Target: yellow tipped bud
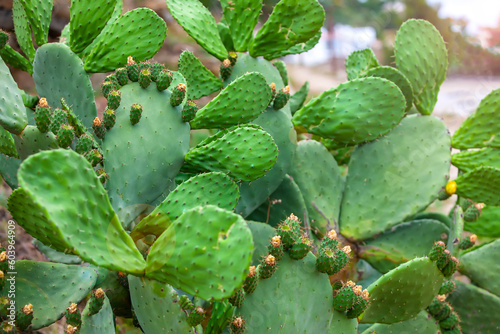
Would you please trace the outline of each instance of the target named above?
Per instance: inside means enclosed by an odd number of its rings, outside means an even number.
[[[280,246],[281,244],[281,236],[277,236],[279,235],[272,237],[271,242],[272,247],[276,247],[275,248]]]
[[[327,234],[327,238],[334,240],[338,239],[337,238],[337,234],[335,230],[330,230]]]
[[[243,327],[243,320],[239,315],[238,317],[234,317],[232,322],[234,326],[235,327],[239,328]]]
[[[78,329],[79,328],[71,325],[68,325],[65,332],[67,334],[75,334],[77,331]]]
[[[33,313],[33,306],[32,304],[28,304],[24,306],[22,310],[25,315],[29,315],[29,314]]]
[[[248,276],[250,277],[254,277],[256,274],[256,267],[254,266],[250,266],[249,268],[249,272]]]
[[[344,254],[345,252],[348,256],[351,252],[351,247],[349,246],[345,246],[345,248],[344,246],[342,250],[344,251]]]
[[[268,255],[265,259],[265,263],[268,265],[275,265],[276,261],[275,257],[272,255]]]
[[[103,289],[102,288],[99,288],[94,292],[94,296],[98,298],[103,298],[105,294],[104,293]]]
[[[135,64],[135,61],[134,61],[132,56],[128,56],[127,61],[127,65],[130,65],[128,66]]]
[[[38,102],[38,105],[43,108],[49,107],[49,105],[46,99],[47,98],[40,98]]]
[[[471,243],[475,243],[477,240],[477,235],[473,234],[469,236],[469,240]]]
[[[288,218],[288,220],[299,221],[299,218],[292,213]]]
[[[438,295],[437,298],[440,302],[444,302],[446,299],[446,295]]]
[[[67,309],[69,313],[73,314],[77,312],[77,305],[76,303],[72,303]]]
[[[6,251],[4,251],[0,253],[0,262],[3,262],[7,260],[7,255]]]
[[[369,300],[370,296],[369,297],[369,293],[366,289],[362,291],[362,295],[361,295],[364,300]]]
[[[362,287],[363,286],[357,285],[353,287],[353,291],[355,295],[360,296],[361,296],[363,290]]]
[[[457,187],[457,183],[454,181],[450,181],[446,184],[445,189],[446,193],[451,196],[452,195],[456,193]]]

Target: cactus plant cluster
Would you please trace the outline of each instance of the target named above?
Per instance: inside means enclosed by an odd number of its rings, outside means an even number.
[[[262,5],[261,0],[221,1],[224,16],[218,24],[199,0],[169,0],[166,4],[172,16],[199,45],[221,62],[219,76],[210,71],[188,50],[180,55],[177,72],[151,60],[166,38],[166,25],[153,11],[142,8],[122,14],[122,0],[71,1],[71,20],[58,43],[46,43],[53,1],[14,1],[15,33],[23,55],[9,47],[7,34],[0,35],[0,126],[0,172],[12,191],[7,206],[14,219],[35,239],[34,243],[51,262],[17,261],[15,274],[8,270],[5,249],[0,249],[0,318],[0,333],[41,329],[65,317],[67,333],[115,333],[115,317],[129,318],[143,333],[396,333],[413,329],[421,334],[491,332],[499,329],[497,314],[500,309],[500,241],[500,167],[497,113],[500,90],[491,92],[451,138],[442,120],[431,115],[447,71],[447,51],[439,33],[429,22],[411,19],[403,24],[396,35],[395,67],[381,66],[370,49],[353,52],[346,61],[348,81],[329,89],[306,103],[308,83],[291,96],[285,64],[277,58],[307,51],[318,42],[325,12],[317,0],[281,0],[254,36]],[[108,105],[99,118],[88,74],[112,71],[101,85]],[[32,96],[19,89],[5,63],[33,74],[38,96]],[[456,203],[449,215],[425,211],[434,202],[456,194]],[[9,319],[8,279],[16,276],[15,320]],[[450,182],[450,163],[459,168],[459,176]],[[205,129],[202,139],[192,140],[196,129]],[[450,146],[461,151],[451,156]],[[466,275],[472,283],[458,279]]]

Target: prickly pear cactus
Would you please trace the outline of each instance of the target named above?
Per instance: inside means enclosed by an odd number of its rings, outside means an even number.
[[[8,35],[0,33],[0,80],[5,96],[0,101],[0,173],[13,190],[7,206],[15,221],[35,239],[34,245],[53,262],[17,261],[13,273],[7,247],[0,246],[0,332],[37,330],[65,317],[67,333],[115,333],[115,317],[129,318],[137,327],[136,332],[155,333],[392,333],[413,330],[424,333],[499,332],[497,312],[500,308],[499,226],[500,204],[500,156],[496,142],[498,90],[490,93],[451,139],[442,121],[431,115],[447,70],[447,51],[441,36],[431,24],[422,20],[407,20],[397,33],[395,51],[396,68],[381,65],[372,50],[355,51],[345,62],[349,81],[308,100],[308,83],[294,93],[285,63],[277,58],[310,50],[320,39],[325,12],[318,0],[280,0],[254,35],[263,4],[260,0],[221,1],[222,15],[219,24],[200,0],[168,0],[166,5],[172,16],[200,46],[220,62],[220,73],[213,73],[189,50],[180,55],[176,72],[149,59],[159,50],[166,36],[166,23],[151,10],[142,8],[123,13],[122,0],[71,1],[71,19],[58,44],[46,42],[53,1],[23,1],[13,3],[15,33],[25,57],[7,45]],[[17,87],[6,63],[32,73],[39,96],[29,96]],[[457,201],[449,215],[426,211],[435,200]],[[110,71],[97,94],[93,91],[89,74]],[[7,322],[9,300],[15,301],[17,322]],[[95,98],[102,93],[107,107],[98,113]],[[451,163],[460,170],[458,178],[449,181]],[[9,295],[12,277],[17,279],[17,295]],[[407,115],[414,106],[420,114]],[[461,151],[451,155],[450,146]]]

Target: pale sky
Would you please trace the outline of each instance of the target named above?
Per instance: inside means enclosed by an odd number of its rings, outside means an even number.
[[[500,16],[500,0],[427,0],[428,3],[432,5],[437,3],[441,4],[440,16],[444,17],[459,18],[466,18],[470,23],[468,28],[469,32],[473,33],[477,31],[478,27],[496,27],[498,24]]]

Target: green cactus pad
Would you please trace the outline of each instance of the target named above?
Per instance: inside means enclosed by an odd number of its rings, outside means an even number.
[[[272,137],[258,126],[252,125],[229,128],[221,131],[213,136],[208,138],[193,148],[186,154],[185,159],[189,169],[195,171],[201,171],[205,170],[226,172],[236,180],[248,181],[252,181],[264,175],[275,163],[278,156],[278,149]]]
[[[363,77],[378,77],[386,79],[396,84],[403,94],[405,98],[406,102],[406,107],[405,111],[408,112],[412,108],[413,102],[413,90],[410,82],[401,72],[394,68],[389,66],[378,66],[380,67],[373,68],[364,73]]]
[[[248,50],[248,46],[252,39],[252,33],[258,21],[262,6],[262,1],[256,0],[230,1],[228,0],[222,0],[221,2],[224,18],[227,25],[234,44],[234,49],[230,49],[243,52]]]
[[[67,254],[63,252],[59,252],[43,244],[40,240],[34,239],[33,244],[36,248],[38,250],[51,262],[61,263],[66,264],[82,264],[83,262],[77,255]]]
[[[227,56],[227,52],[220,38],[215,20],[206,7],[198,0],[169,0],[167,3],[167,7],[174,18],[186,31],[190,36],[196,40],[198,44],[215,57],[222,61]]]
[[[89,6],[87,1],[83,0],[72,0],[70,10],[71,15],[70,20],[70,36],[69,45],[73,52],[78,53],[84,50],[100,33],[112,15],[117,1],[115,0],[99,0],[93,2],[92,6]]]
[[[146,8],[137,8],[121,16],[112,22],[107,30],[98,36],[95,44],[89,54],[85,59],[84,69],[90,73],[105,72],[113,70],[126,64],[128,56],[133,56],[136,61],[140,61],[151,58],[162,46],[166,36],[166,24],[153,10]]]
[[[365,330],[362,334],[370,334],[374,333],[381,334],[397,334],[408,333],[431,334],[435,334],[440,331],[440,327],[432,317],[425,311],[421,311],[417,316],[411,319],[404,321],[392,324],[376,324],[372,326]]]
[[[173,186],[173,179],[178,173],[189,146],[189,125],[181,120],[181,107],[174,108],[169,105],[170,90],[159,91],[152,85],[145,89],[141,88],[139,84],[134,82],[120,88],[121,96],[120,108],[116,109],[116,125],[107,132],[102,147],[105,156],[104,168],[108,173],[110,178],[106,184],[112,204],[116,211],[134,204],[151,204],[160,197]],[[133,125],[130,120],[130,109],[133,104],[140,104],[143,110],[141,119],[137,124]],[[175,145],[171,144],[175,137]]]
[[[500,240],[496,240],[479,248],[462,255],[460,259],[460,272],[468,276],[472,281],[472,282],[480,287],[485,289],[499,297],[500,297],[500,282],[498,278],[500,275],[500,265],[498,261],[500,254]]]
[[[17,172],[22,160],[16,158],[8,157],[3,154],[0,154],[0,174],[4,180],[12,190],[16,189],[18,187]]]
[[[250,230],[241,216],[235,214],[217,207],[209,205],[209,206],[195,208],[185,212],[158,238],[151,248],[147,260],[146,276],[167,283],[186,292],[207,300],[219,300],[231,296],[236,289],[240,288],[247,274],[251,259],[253,249],[252,236]]]
[[[457,312],[460,318],[460,325],[463,333],[495,333],[499,331],[498,315],[500,311],[500,298],[487,291],[477,287],[472,284],[466,284],[459,281],[455,281],[457,287],[447,299],[450,304],[452,304],[454,311]]]
[[[289,85],[288,78],[287,70],[286,65],[283,61],[279,60],[275,61],[274,60],[273,64],[278,70],[282,79],[284,85],[287,86]]]
[[[373,140],[390,131],[403,117],[406,106],[406,102],[399,88],[392,82],[382,78],[368,77],[350,81],[342,84],[335,88],[326,91],[311,101],[294,114],[293,121],[295,126],[300,126],[306,128],[308,132],[332,139],[340,146],[350,145]]]
[[[290,97],[289,104],[292,115],[303,106],[308,94],[309,90],[309,81],[306,81],[298,91]]]
[[[8,131],[14,134],[20,134],[28,123],[28,120],[20,91],[9,70],[2,58],[0,58],[0,91],[2,91],[2,97],[0,100],[0,125]]]
[[[394,226],[391,230],[385,232],[373,239],[366,240],[360,248],[360,257],[364,259],[380,272],[385,273],[395,268],[399,265],[416,257],[427,256],[435,241],[442,240],[442,235],[448,235],[450,229],[445,225],[438,221],[430,219],[423,219],[421,220],[411,221]]]
[[[271,90],[262,74],[253,72],[246,74],[235,80],[211,101],[197,112],[196,116],[190,123],[193,129],[202,128],[223,128],[238,124],[248,123],[258,117],[266,108],[271,97]]]
[[[80,329],[79,334],[93,334],[97,333],[108,334],[114,334],[115,332],[114,314],[108,298],[104,296],[104,303],[102,307],[98,313],[91,315],[90,308],[90,303],[87,303],[86,307],[82,313],[82,324]]]
[[[301,141],[297,146],[294,162],[289,172],[290,175],[297,184],[304,198],[308,214],[308,219],[311,229],[319,236],[325,235],[328,230],[338,226],[338,222],[344,182],[341,172],[336,162],[326,148],[320,143],[313,140]]]
[[[55,263],[29,261],[24,260],[16,261],[15,270],[15,299],[16,305],[25,305],[31,303],[33,306],[34,319],[32,325],[33,330],[48,326],[62,317],[67,307],[73,302],[77,303],[81,301],[93,287],[96,281],[96,272],[92,269],[78,266]],[[1,296],[7,296],[10,285],[6,284],[4,288],[0,293]]]
[[[479,236],[484,236],[497,238],[500,237],[500,206],[485,206],[481,211],[481,215],[476,221],[472,222],[465,222],[465,230],[473,233]]]
[[[222,82],[199,61],[192,52],[185,50],[180,56],[178,62],[178,71],[187,79],[187,86],[189,87],[187,99],[198,99],[204,96],[206,96],[222,88]]]
[[[500,169],[495,167],[481,166],[461,175],[455,180],[457,184],[457,189],[456,193],[460,196],[471,199],[473,201],[479,203],[485,203],[486,205],[499,206],[500,204]]]
[[[361,319],[362,323],[381,323],[390,324],[410,319],[414,317],[423,309],[429,305],[438,292],[444,280],[443,276],[434,263],[427,258],[417,258],[401,265],[395,269],[384,275],[367,288],[370,294],[370,304]]]
[[[16,0],[12,2],[12,11],[14,27],[17,41],[21,49],[31,62],[33,61],[36,52],[32,42],[31,31],[26,13],[23,6],[21,2]]]
[[[494,167],[500,169],[500,151],[496,148],[483,148],[479,150],[462,151],[452,155],[452,164],[464,172],[469,172],[477,167],[484,166],[489,166]]]
[[[357,322],[355,319],[349,320],[341,313],[334,311],[332,291],[328,276],[321,274],[315,270],[315,258],[310,252],[303,260],[293,260],[286,254],[279,264],[278,269],[271,278],[260,281],[255,291],[251,294],[246,296],[243,306],[236,311],[245,319],[248,333],[339,333],[352,334],[356,333]]]
[[[50,245],[50,234],[58,234],[57,241],[63,240],[69,248],[84,260],[110,269],[139,274],[144,271],[145,262],[128,234],[123,230],[119,221],[110,204],[105,191],[91,166],[84,157],[72,151],[59,149],[50,151],[41,152],[26,159],[21,166],[18,173],[19,182],[26,196],[31,199],[32,205],[39,210],[39,219],[29,221],[25,215],[29,208],[22,209],[9,203],[9,209],[13,215],[22,226],[27,226],[32,230],[35,225],[38,232],[33,234],[45,244]],[[66,206],[66,210],[60,211],[61,204]],[[40,229],[46,226],[50,231]],[[80,189],[76,193],[73,189]],[[87,242],[91,239],[92,243]]]
[[[350,54],[346,59],[345,64],[347,75],[348,80],[353,80],[360,77],[367,76],[366,73],[371,69],[376,68],[380,66],[376,57],[375,53],[370,49],[362,49],[364,50],[355,51]]]
[[[197,175],[184,182],[171,192],[161,204],[153,210],[151,214],[143,219],[139,224],[135,226],[131,234],[132,238],[136,240],[148,234],[153,234],[158,237],[184,212],[200,205],[214,205],[227,210],[232,210],[236,206],[239,196],[238,188],[232,179],[223,173],[206,173]]]
[[[24,57],[17,51],[12,48],[9,44],[6,44],[3,49],[0,50],[0,56],[4,59],[5,63],[21,70],[27,72],[31,75],[33,71],[32,65],[30,61]]]
[[[500,102],[500,89],[496,89],[487,95],[481,102],[475,112],[466,119],[454,134],[452,140],[452,146],[459,149],[493,147],[500,147],[500,142],[497,135],[500,130],[497,125],[500,123],[492,121],[492,120],[496,119],[498,111],[497,108]]]
[[[387,135],[379,140],[356,148],[351,157],[343,199],[340,220],[341,233],[346,237],[358,239],[366,239],[395,225],[420,211],[432,202],[446,182],[450,166],[450,139],[444,124],[439,119],[432,117],[410,116],[403,119],[401,123]],[[390,196],[380,196],[381,193],[390,194]]]
[[[49,27],[51,19],[53,4],[53,0],[20,0],[24,8],[26,15],[28,18],[34,35],[34,39],[37,45],[41,46],[47,42],[49,33]]]
[[[317,45],[321,37],[322,33],[321,31],[318,31],[312,38],[304,42],[300,43],[297,44],[286,50],[284,50],[265,55],[265,59],[270,60],[275,59],[289,55],[298,54],[306,52],[310,50],[315,46]]]
[[[269,55],[290,49],[297,44],[306,42],[314,36],[322,27],[325,15],[323,7],[315,0],[281,0],[274,8],[271,14],[266,22],[258,32],[249,47],[250,55],[254,57],[261,56],[265,57]]]
[[[252,220],[265,222],[275,227],[282,221],[289,217],[292,213],[299,217],[300,220],[305,221],[308,216],[306,204],[300,189],[294,179],[288,175],[286,175],[277,189],[269,196],[269,200],[263,203],[248,216],[248,219]]]
[[[464,212],[460,206],[456,206],[453,211],[452,219],[452,223],[449,230],[447,248],[450,252],[452,256],[458,257],[460,249],[459,243],[455,242],[457,240],[461,240],[464,228]]]
[[[424,20],[420,20],[410,19],[401,26],[396,36],[395,49],[395,60],[397,67],[406,77],[412,85],[414,97],[414,104],[421,113],[427,115],[431,114],[437,101],[437,97],[440,87],[446,76],[448,65],[448,57],[445,43],[442,37],[436,28],[430,23]]]
[[[134,312],[144,333],[194,333],[193,328],[188,324],[186,315],[177,302],[179,297],[174,289],[170,286],[160,282],[144,278],[129,276],[130,293]]]
[[[53,108],[62,108],[61,98],[64,98],[71,107],[74,113],[83,123],[85,127],[90,128],[94,119],[97,115],[93,89],[88,75],[83,68],[83,64],[79,57],[70,50],[68,46],[58,43],[51,43],[43,46],[38,49],[35,57],[33,77],[35,82],[38,94],[42,97],[46,98],[48,103]]]
[[[44,133],[40,132],[36,126],[29,125],[24,129],[23,133],[18,136],[14,136],[15,146],[21,160],[25,159],[31,155],[36,153],[40,151],[47,150],[56,149],[59,147],[56,138],[54,134],[50,132]]]
[[[10,133],[2,127],[0,125],[0,153],[4,154],[9,157],[18,158],[18,153],[15,146],[14,139],[11,133]]]

